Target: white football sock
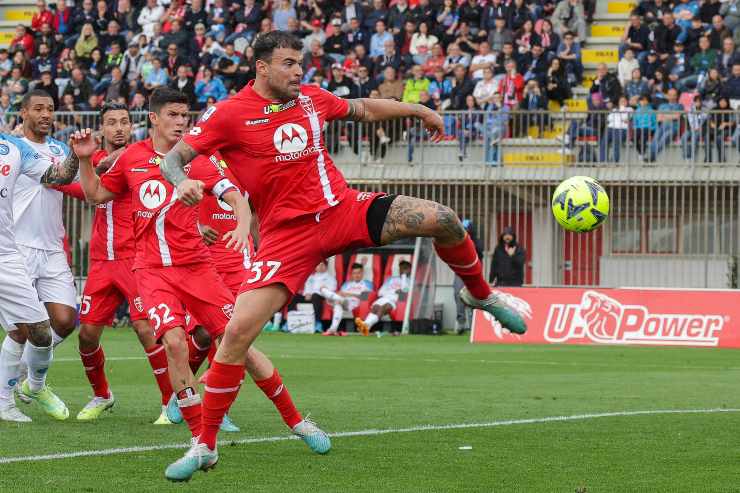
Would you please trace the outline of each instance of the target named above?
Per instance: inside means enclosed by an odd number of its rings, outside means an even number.
[[[330,301],[337,303],[341,303],[344,299],[336,293],[329,290],[329,289],[325,288],[321,288],[320,291],[321,296]]]
[[[52,341],[52,347],[55,348],[67,338],[61,336],[56,333],[53,327],[52,327],[51,331]]]
[[[282,321],[282,312],[277,312],[274,314],[273,323],[276,326],[280,326],[280,325]]]
[[[376,314],[371,312],[372,313],[369,313],[365,320],[366,325],[367,324],[368,328],[372,328],[379,320],[379,318]]]
[[[20,366],[21,360],[24,350],[24,345],[18,343],[6,335],[0,350],[0,401],[6,401],[12,399],[12,394],[20,373]]]
[[[28,340],[25,346],[24,357],[26,363],[28,367],[28,381],[30,390],[36,392],[40,390],[44,387],[47,374],[53,355],[53,350],[51,346],[43,347],[36,347]]]
[[[336,332],[342,320],[343,314],[343,308],[341,304],[338,303],[333,306],[332,319],[331,325],[328,330],[331,332]]]

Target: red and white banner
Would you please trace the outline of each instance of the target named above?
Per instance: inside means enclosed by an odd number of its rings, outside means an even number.
[[[475,309],[471,333],[471,343],[539,343],[645,345],[676,346],[740,347],[740,291],[721,290],[614,289],[551,288],[498,288],[494,291],[524,317],[529,329],[524,335],[513,334],[504,329],[487,313]]]

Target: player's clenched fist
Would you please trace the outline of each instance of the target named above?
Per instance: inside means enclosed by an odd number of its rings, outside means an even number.
[[[89,158],[98,148],[98,142],[94,139],[92,130],[88,128],[85,129],[76,131],[70,136],[70,144],[74,152],[78,158]]]
[[[177,187],[177,192],[179,200],[183,202],[185,205],[192,206],[196,205],[203,198],[204,184],[202,181],[188,179],[181,182]]]

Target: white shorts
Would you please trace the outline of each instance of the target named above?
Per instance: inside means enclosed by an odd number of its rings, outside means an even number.
[[[44,303],[60,303],[76,309],[76,289],[73,276],[64,252],[50,251],[19,245],[19,250],[25,258],[26,268],[32,284],[38,293],[38,298]]]
[[[394,310],[396,309],[396,305],[398,301],[398,297],[388,297],[384,296],[377,299],[376,300],[373,304],[373,306],[378,306],[391,305],[391,309]]]
[[[358,298],[353,296],[349,296],[344,299],[346,300],[345,305],[346,306],[348,311],[351,312],[358,308],[361,302],[362,301]]]
[[[20,253],[0,256],[0,305],[0,323],[7,333],[17,329],[15,323],[36,323],[48,320],[48,314],[32,284],[27,272],[24,260]]]

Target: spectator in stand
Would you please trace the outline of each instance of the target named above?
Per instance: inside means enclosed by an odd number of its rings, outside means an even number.
[[[337,63],[343,63],[345,56],[349,48],[349,45],[345,35],[341,30],[341,21],[338,19],[334,19],[329,25],[329,35],[323,44],[325,52]]]
[[[475,99],[472,94],[466,97],[465,104],[464,113],[458,116],[458,121],[457,136],[459,149],[458,154],[458,159],[461,162],[468,157],[467,150],[471,143],[477,140],[484,131],[484,124],[482,115],[480,113],[481,108],[476,103]]]
[[[715,50],[721,50],[724,39],[732,38],[733,34],[726,26],[723,19],[720,15],[715,15],[712,20],[712,28],[708,32],[711,48]]]
[[[483,78],[483,68],[493,68],[497,56],[490,50],[490,46],[487,41],[485,41],[480,43],[479,47],[479,51],[477,55],[473,57],[469,69],[473,80],[477,82],[479,80]]]
[[[505,76],[500,84],[499,89],[503,97],[503,104],[510,109],[518,107],[521,102],[523,97],[524,79],[522,75],[518,72],[516,63],[513,61],[508,61],[505,66],[506,72]]]
[[[485,109],[487,105],[493,101],[494,95],[498,93],[498,83],[494,78],[494,74],[491,67],[486,67],[483,71],[483,78],[476,83],[473,93],[474,98],[475,97],[477,105]]]
[[[193,33],[197,24],[201,24],[206,25],[208,22],[208,14],[203,7],[203,0],[191,0],[191,5],[185,9],[186,11],[183,24],[183,30]]]
[[[532,12],[526,4],[524,0],[515,0],[509,4],[509,9],[507,15],[507,26],[513,33],[519,30],[527,20],[533,21],[534,19]]]
[[[723,83],[721,79],[719,71],[715,68],[709,70],[707,79],[699,91],[701,98],[706,109],[711,109],[715,107],[722,93]]]
[[[564,69],[559,58],[553,58],[547,71],[545,83],[546,93],[549,100],[558,102],[557,103],[562,107],[567,99],[571,98],[572,94],[571,90],[566,78]]]
[[[673,14],[676,20],[676,23],[680,28],[682,32],[682,41],[685,41],[686,32],[690,29],[692,18],[698,15],[699,6],[697,0],[677,0],[675,8],[674,6]]]
[[[452,72],[457,65],[461,65],[466,68],[470,65],[470,57],[461,51],[459,47],[456,43],[453,43],[448,46],[448,53],[443,66],[446,74],[452,76]]]
[[[674,46],[681,34],[681,28],[676,24],[672,13],[665,13],[662,18],[662,23],[657,26],[653,32],[654,42],[654,48],[660,60],[665,62],[674,52]]]
[[[46,0],[37,0],[36,5],[37,11],[33,14],[30,27],[32,31],[37,32],[41,30],[41,25],[45,23],[50,24],[53,22],[53,15],[51,11],[47,9]]]
[[[303,39],[304,45],[304,52],[308,52],[315,41],[318,41],[321,46],[323,46],[327,38],[320,19],[315,19],[311,21],[311,33]]]
[[[0,48],[0,81],[8,77],[13,66],[12,60],[9,56],[8,50],[4,48]]]
[[[645,60],[641,65],[641,71],[645,78],[650,82],[654,81],[656,71],[661,67],[661,63],[656,52],[652,50],[648,52],[648,54]]]
[[[543,93],[537,81],[533,79],[525,83],[525,87],[523,91],[523,98],[519,107],[526,112],[525,129],[535,126],[537,129],[539,139],[545,127],[549,125],[548,104],[547,94]]]
[[[650,31],[648,27],[643,25],[639,15],[633,13],[630,17],[630,21],[621,38],[621,43],[619,47],[619,57],[623,58],[625,50],[630,49],[636,54],[637,58],[641,61],[646,57],[650,47]]]
[[[94,27],[97,33],[103,33],[106,29],[108,23],[112,18],[108,10],[107,4],[105,0],[98,0],[96,4],[96,9],[95,16]]]
[[[515,41],[517,55],[520,57],[524,56],[530,52],[533,45],[540,44],[540,37],[534,30],[534,25],[531,20],[527,20],[515,34]]]
[[[506,20],[507,8],[503,0],[492,0],[484,5],[480,26],[482,31],[478,33],[482,36],[488,36],[488,40],[491,45],[494,46],[494,42],[490,39],[490,34],[496,27],[496,19],[501,18],[503,22],[504,27],[506,27]],[[495,52],[500,50],[500,46],[497,48],[493,48]]]
[[[110,80],[101,82],[101,89],[104,90],[104,101],[116,101],[120,98],[122,98],[126,101],[128,101],[130,86],[124,78],[120,67],[114,66],[110,73]]]
[[[363,20],[363,25],[366,30],[370,31],[381,32],[378,28],[378,22],[382,20],[383,26],[383,32],[387,32],[386,30],[388,13],[383,0],[372,0],[372,9],[369,10]],[[372,45],[371,47],[371,55],[372,53]],[[382,46],[382,41],[379,46]]]
[[[35,37],[35,47],[37,54],[40,44],[46,44],[49,50],[49,53],[56,57],[61,54],[63,44],[57,42],[56,37],[49,23],[43,23],[40,30]]]
[[[55,34],[55,38],[58,43],[63,44],[67,35],[70,35],[75,31],[71,23],[73,19],[72,9],[67,8],[66,1],[64,0],[58,0],[56,5],[57,5],[51,25]]]
[[[513,44],[508,42],[504,44],[502,51],[497,54],[493,66],[495,74],[497,78],[502,78],[505,74],[505,66],[508,61],[513,61],[518,64],[518,59],[515,54]]]
[[[394,6],[389,9],[388,16],[388,29],[395,35],[400,33],[406,22],[409,15],[409,6],[407,0],[398,0]]]
[[[82,5],[82,9],[76,9],[73,14],[71,23],[78,35],[81,33],[81,29],[87,22],[94,26],[97,16],[93,0],[83,0]],[[73,37],[68,40],[73,43],[77,39]]]
[[[443,104],[443,111],[449,104],[450,96],[453,88],[451,79],[447,77],[443,68],[439,67],[435,70],[428,90],[432,99],[439,99]]]
[[[503,229],[493,255],[489,277],[489,282],[497,286],[506,287],[521,287],[524,283],[524,275],[526,259],[526,250],[517,243],[516,235],[512,227],[507,227]]]
[[[692,70],[689,58],[685,55],[683,43],[677,41],[674,45],[674,54],[665,61],[665,69],[668,75],[668,80],[676,87],[680,85],[680,81],[690,75]]]
[[[223,83],[219,77],[214,77],[213,70],[209,67],[204,67],[202,70],[202,78],[195,84],[195,93],[197,101],[200,105],[205,106],[208,98],[213,97],[217,102],[227,98],[228,94]]]
[[[569,85],[574,86],[582,81],[583,77],[583,66],[581,60],[581,55],[580,44],[575,41],[575,34],[571,32],[566,32],[563,36],[563,40],[557,51],[557,56],[563,64],[565,71],[567,80]]]
[[[691,26],[686,33],[684,38],[684,43],[687,55],[690,57],[699,50],[698,44],[701,37],[705,35],[705,29],[699,17],[694,17],[691,21]]]
[[[435,13],[436,7],[432,6],[429,0],[418,0],[417,6],[412,7],[409,13],[409,17],[417,26],[423,22],[427,24],[431,31],[435,24]]]
[[[720,14],[721,5],[720,0],[704,0],[701,4],[699,10],[699,16],[703,24],[710,24],[714,16]],[[732,31],[732,28],[729,29]]]
[[[33,85],[33,89],[38,89],[43,90],[49,94],[53,101],[55,108],[59,106],[59,89],[52,76],[52,72],[45,70],[40,73],[39,78]]]
[[[469,24],[463,21],[460,21],[457,36],[454,41],[460,48],[463,52],[473,56],[478,51],[479,43],[472,35]]]
[[[305,55],[303,63],[304,75],[304,80],[310,80],[315,73],[320,73],[325,79],[333,62],[331,58],[324,53],[322,45],[317,40],[313,40],[311,45],[309,54]]]
[[[635,69],[639,69],[639,63],[634,54],[633,49],[627,49],[624,54],[624,57],[617,63],[618,75],[618,79],[623,88],[632,78],[632,73]]]
[[[413,61],[411,53],[411,42],[417,30],[416,25],[413,21],[408,20],[405,24],[402,32],[394,36],[394,41],[398,52],[401,57],[403,64],[408,66],[413,65]]]
[[[436,22],[438,27],[438,31],[441,37],[443,42],[447,44],[453,41],[459,24],[459,13],[456,7],[454,0],[444,0],[442,8],[440,8],[436,18]]]
[[[263,5],[255,0],[244,0],[243,7],[238,8],[233,15],[235,24],[234,32],[225,37],[225,42],[234,41],[239,38],[243,38],[250,44],[255,35],[260,29],[260,23],[263,13]],[[223,9],[223,17],[220,24],[226,32],[230,9]],[[218,38],[221,30],[220,28],[213,32],[214,25],[209,24],[212,30],[211,33]]]
[[[465,109],[465,103],[467,96],[472,95],[476,85],[476,83],[469,78],[467,69],[462,65],[458,65],[453,69],[452,89],[450,93],[450,110],[459,111]]]
[[[279,6],[272,11],[272,19],[275,29],[280,30],[287,30],[288,24],[288,19],[297,17],[297,13],[290,0],[279,0]]]
[[[540,44],[545,51],[546,57],[549,62],[555,55],[556,51],[560,44],[560,38],[558,34],[553,31],[553,27],[551,21],[548,19],[543,19],[540,24],[539,31],[536,27],[536,31],[540,38]]]
[[[429,28],[426,22],[421,22],[418,26],[418,31],[412,37],[410,45],[410,52],[416,65],[423,65],[431,54],[431,50],[439,41],[437,37],[429,33]]]
[[[667,93],[667,102],[660,104],[657,117],[658,127],[650,147],[650,154],[647,158],[647,162],[654,162],[662,150],[679,135],[680,121],[683,108],[678,101],[678,91],[674,88],[670,88]]]
[[[505,43],[513,43],[514,39],[512,31],[506,27],[506,21],[504,17],[496,17],[494,20],[494,27],[487,32],[487,40],[491,47],[492,51],[499,52],[502,50]]]
[[[736,123],[736,118],[734,113],[727,98],[721,97],[716,108],[709,117],[709,141],[716,146],[718,157],[717,162],[726,162],[726,142],[733,134]],[[705,158],[705,162],[712,162],[712,146],[708,144],[705,147],[708,156]]]
[[[422,66],[423,72],[426,77],[431,77],[435,73],[436,69],[444,67],[444,65],[446,58],[442,46],[439,44],[435,44],[431,50],[431,54]]]
[[[24,50],[29,57],[33,57],[35,53],[35,48],[34,37],[29,31],[27,27],[21,24],[17,24],[15,31],[15,36],[11,41],[9,47],[11,52],[21,49]]]
[[[727,98],[731,103],[731,105],[735,105],[740,99],[740,63],[735,63],[732,67],[731,76],[725,81],[721,96]]]
[[[639,68],[637,68],[632,70],[631,77],[629,81],[624,86],[624,93],[628,100],[628,103],[632,106],[637,106],[641,97],[644,96],[649,96],[650,92],[650,88],[647,80],[643,77]]]
[[[145,7],[141,10],[137,19],[137,23],[141,26],[143,33],[149,38],[153,37],[154,33],[154,25],[159,25],[161,19],[163,18],[165,11],[163,7],[159,5],[157,0],[147,0]]]
[[[366,32],[374,27],[373,23],[368,30],[364,25],[365,13],[362,5],[354,0],[344,0],[344,5],[341,11],[342,20],[344,24],[350,24],[352,19],[356,19],[360,25],[360,29]]]
[[[699,52],[694,55],[690,60],[692,75],[679,80],[677,84],[679,91],[685,91],[691,89],[695,89],[704,83],[707,77],[710,68],[716,67],[717,63],[717,54],[716,50],[710,48],[709,39],[704,35],[699,42]]]
[[[488,104],[485,124],[484,141],[485,163],[498,166],[501,162],[501,141],[507,137],[510,110],[503,103],[502,97],[500,93],[493,94],[492,102]]]
[[[383,76],[383,82],[379,85],[378,90],[381,98],[386,99],[393,99],[399,101],[403,98],[403,94],[405,88],[403,80],[397,79],[396,71],[393,67],[389,66],[384,69]]]
[[[421,65],[414,65],[411,70],[412,77],[407,80],[404,86],[404,89],[402,97],[402,101],[406,103],[419,103],[419,96],[422,91],[427,92],[429,89],[430,81],[424,76]]]
[[[578,41],[583,43],[586,39],[586,19],[584,9],[581,0],[561,0],[556,7],[551,20],[553,24],[554,30],[559,35],[563,36],[568,32],[573,32],[577,33]]]
[[[376,75],[382,74],[384,72],[386,67],[391,67],[398,71],[400,70],[402,65],[401,58],[396,51],[395,44],[393,41],[386,41],[384,48],[384,52],[382,56],[377,58],[373,61],[375,67]]]
[[[164,35],[158,46],[163,50],[171,44],[176,44],[179,53],[186,57],[190,57],[194,50],[194,42],[191,35],[185,31],[181,29],[182,22],[178,20],[171,21],[171,27],[170,32]]]
[[[362,46],[366,49],[369,44],[370,37],[366,32],[361,29],[361,25],[359,19],[353,17],[349,22],[349,29],[346,34],[347,40],[350,47],[355,48],[358,46]]]
[[[611,162],[618,163],[620,160],[620,152],[621,148],[626,142],[627,134],[629,127],[630,119],[633,108],[629,106],[627,98],[621,95],[616,106],[610,101],[607,106],[610,111],[607,117],[606,136],[599,140],[599,161],[604,162]],[[609,151],[611,148],[611,156]]]
[[[112,44],[117,43],[121,46],[126,46],[125,36],[121,35],[119,24],[114,20],[107,23],[107,29],[101,32],[98,37],[99,41],[99,45],[104,52],[109,52]]]
[[[385,29],[385,22],[382,20],[378,20],[375,25],[375,34],[371,35],[370,46],[370,56],[375,58],[380,57],[384,54],[384,48],[386,41],[394,42],[393,35]],[[382,0],[374,0],[375,3],[382,3]]]
[[[740,26],[740,0],[728,0],[723,3],[719,11],[719,15],[723,17],[726,25],[731,31],[736,32],[738,26]]]
[[[135,10],[131,5],[130,0],[118,0],[116,9],[112,14],[111,18],[117,22],[123,34],[132,33],[138,29],[136,21]]]
[[[95,48],[90,55],[90,60],[87,64],[86,69],[86,74],[89,78],[93,79],[96,83],[100,81],[101,77],[104,75],[106,66],[102,51],[100,48]]]
[[[50,52],[48,47],[45,43],[39,44],[38,52],[38,56],[31,61],[32,72],[31,76],[34,80],[38,80],[40,77],[42,72],[49,71],[55,78],[57,69],[57,60]]]
[[[657,116],[655,111],[650,104],[648,96],[640,96],[639,105],[634,113],[632,124],[634,133],[634,139],[635,145],[639,158],[643,159],[647,154],[651,137],[657,128]]]
[[[710,150],[711,146],[708,141],[709,137],[707,133],[708,127],[707,120],[709,116],[703,107],[702,100],[699,96],[695,96],[693,100],[691,109],[687,112],[686,119],[686,129],[681,140],[681,144],[684,158],[688,161],[693,161],[697,157],[697,153],[700,142],[704,139],[705,145],[705,162],[709,160]]]
[[[524,73],[524,78],[525,82],[532,80],[534,80],[539,84],[544,84],[547,70],[547,58],[541,45],[535,43],[529,53],[521,57],[520,64]]]
[[[94,31],[93,25],[91,23],[87,23],[82,28],[81,33],[75,44],[75,51],[78,58],[89,58],[93,50],[98,47],[98,39]]]
[[[363,65],[360,65],[357,70],[357,77],[355,81],[356,88],[355,91],[358,98],[368,98],[373,90],[377,88],[377,84],[370,76],[370,72],[369,68]]]
[[[606,64],[600,63],[597,67],[597,74],[589,91],[589,109],[594,109],[605,108],[605,103],[609,101],[613,102],[617,101],[622,92],[622,88],[615,74],[609,73]]]
[[[162,67],[162,63],[160,59],[156,57],[152,58],[152,68],[144,80],[144,86],[150,93],[159,87],[167,85],[169,80],[166,70]]]
[[[81,105],[87,102],[92,92],[92,88],[89,81],[85,77],[83,72],[78,68],[74,68],[71,73],[71,78],[65,88],[63,94],[66,95],[68,94],[72,96],[74,104]]]
[[[140,80],[141,67],[144,62],[144,55],[140,52],[139,45],[133,40],[128,46],[128,51],[123,55],[123,59],[121,66],[124,77],[130,84]]]
[[[740,59],[735,48],[736,46],[734,41],[730,38],[725,38],[723,41],[723,47],[717,58],[717,67],[721,76],[726,77],[730,75],[733,64]]]
[[[362,44],[359,44],[354,47],[354,52],[356,56],[357,60],[357,65],[366,67],[369,73],[375,75],[375,64],[373,60],[368,56],[366,47]]]

